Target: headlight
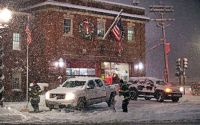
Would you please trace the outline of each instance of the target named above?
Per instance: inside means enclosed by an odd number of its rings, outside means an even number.
[[[75,99],[75,94],[71,93],[66,93],[65,98],[65,100],[71,100]]]
[[[184,87],[181,87],[179,88],[180,92],[184,92]]]
[[[172,89],[168,88],[167,89],[166,87],[165,92],[168,93],[172,92]]]
[[[50,99],[50,94],[51,93],[47,92],[45,94],[45,99]]]

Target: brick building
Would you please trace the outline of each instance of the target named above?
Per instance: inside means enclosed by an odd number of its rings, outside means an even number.
[[[104,78],[110,75],[117,74],[121,78],[126,80],[132,76],[145,75],[144,71],[139,74],[134,69],[134,65],[140,61],[145,63],[145,23],[150,19],[145,16],[145,9],[141,7],[121,4],[97,0],[37,0],[31,1],[31,0],[15,6],[20,9],[16,11],[25,12],[31,14],[29,24],[32,35],[32,42],[29,46],[29,82],[35,79],[41,82],[51,83],[51,87],[57,86],[59,82],[58,78],[61,76],[63,80],[69,77],[80,76],[96,76]],[[27,49],[25,28],[27,21],[27,14],[15,14],[13,19],[3,36],[5,55],[4,61],[5,67],[4,67],[6,94],[12,101],[15,94],[19,98],[24,98],[26,91],[26,55]],[[121,9],[123,9],[123,13],[121,15],[121,19],[124,31],[124,36],[122,42],[123,51],[119,52],[119,44],[112,38],[114,38],[112,34],[108,35],[105,40],[102,39],[105,33],[108,29]]]

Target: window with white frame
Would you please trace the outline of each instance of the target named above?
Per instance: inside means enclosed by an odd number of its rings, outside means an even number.
[[[135,28],[133,26],[129,26],[128,29],[128,36],[127,34],[128,38],[128,42],[134,42],[135,40]]]
[[[95,69],[93,68],[67,68],[66,71],[67,75],[70,76],[95,76]]]
[[[72,20],[69,18],[65,18],[64,21],[64,33],[67,34],[72,34]]]
[[[21,50],[20,41],[20,34],[18,33],[13,33],[13,50]]]
[[[17,70],[13,72],[12,75],[12,86],[11,84],[12,89],[16,90],[20,90],[21,88],[21,72]]]
[[[100,19],[98,20],[97,21],[97,36],[101,38],[104,36],[105,32],[105,20]]]

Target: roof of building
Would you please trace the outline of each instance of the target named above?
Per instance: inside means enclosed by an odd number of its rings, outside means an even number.
[[[114,2],[102,0],[96,0],[94,1],[105,3],[111,4],[115,5],[128,7],[138,9],[145,10],[145,8],[137,6],[129,5],[121,3]]]
[[[89,7],[85,6],[72,4],[64,2],[59,2],[51,0],[50,0],[48,1],[47,1],[33,5],[25,8],[21,9],[23,11],[32,9],[44,6],[49,6],[47,5],[55,6],[64,7],[73,9],[77,9],[84,10],[88,11],[101,13],[113,15],[116,15],[120,12],[111,10],[97,8],[93,7]],[[137,20],[147,21],[151,19],[150,18],[142,15],[133,14],[125,13],[124,14],[123,11],[121,15],[125,17],[132,18],[136,19]],[[123,5],[125,4],[120,4]],[[144,8],[139,8],[142,9]]]

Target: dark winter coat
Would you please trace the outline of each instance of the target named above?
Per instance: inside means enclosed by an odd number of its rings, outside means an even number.
[[[127,84],[123,83],[121,87],[121,89],[119,93],[119,94],[124,96],[124,100],[130,100],[130,92]]]
[[[41,90],[39,85],[38,84],[34,84],[34,85],[30,87],[29,96],[29,97],[34,98],[39,98],[40,93],[41,95]]]

